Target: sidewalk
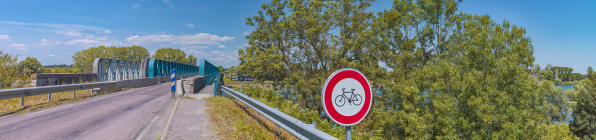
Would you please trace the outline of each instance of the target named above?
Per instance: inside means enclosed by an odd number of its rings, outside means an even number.
[[[167,138],[168,140],[189,139],[221,139],[216,136],[217,132],[211,129],[215,126],[209,121],[210,117],[206,114],[207,108],[205,104],[207,102],[203,98],[213,97],[213,85],[206,85],[200,92],[196,94],[188,93],[184,96],[189,96],[197,99],[190,99],[180,98],[180,101],[176,111],[173,117],[172,122],[169,133]]]

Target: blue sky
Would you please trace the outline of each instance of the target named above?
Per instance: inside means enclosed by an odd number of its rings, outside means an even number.
[[[269,0],[217,1],[195,0],[191,1],[173,0],[146,0],[60,1],[34,0],[30,1],[14,0],[2,0],[0,4],[0,49],[7,53],[18,54],[21,61],[28,56],[36,57],[43,65],[56,64],[72,64],[71,55],[86,48],[102,45],[109,46],[120,46],[139,45],[145,47],[152,53],[159,48],[169,47],[182,49],[200,59],[206,59],[215,64],[227,67],[239,64],[237,53],[237,49],[243,49],[248,42],[245,38],[245,34],[251,32],[253,28],[245,24],[246,18],[257,15],[260,5],[271,2]],[[483,15],[489,14],[493,20],[500,23],[506,18],[510,23],[526,28],[528,36],[533,39],[535,62],[543,67],[549,64],[574,68],[574,72],[586,73],[587,66],[596,66],[596,48],[593,44],[596,37],[596,1],[515,1],[464,1],[459,8],[460,12]],[[382,0],[374,2],[370,10],[376,12],[391,8],[392,0]]]

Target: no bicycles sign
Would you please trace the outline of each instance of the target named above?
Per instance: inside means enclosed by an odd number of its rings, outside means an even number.
[[[323,87],[322,94],[322,101],[326,114],[335,122],[343,126],[352,126],[362,121],[369,111],[372,104],[372,93],[370,85],[365,76],[358,70],[350,68],[345,68],[336,71],[329,76]]]

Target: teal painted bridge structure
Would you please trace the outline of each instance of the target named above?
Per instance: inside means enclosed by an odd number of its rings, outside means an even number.
[[[206,81],[205,83],[208,84],[217,78],[218,74],[222,72],[216,67],[216,66],[204,59],[199,60],[199,66],[175,62],[157,59],[144,59],[140,62],[136,62],[101,58],[95,58],[94,64],[93,73],[97,73],[97,80],[102,82],[105,81],[115,81],[131,79],[145,78],[166,76],[170,76],[170,71],[176,68],[176,75],[193,74],[197,74],[200,76],[204,76]]]

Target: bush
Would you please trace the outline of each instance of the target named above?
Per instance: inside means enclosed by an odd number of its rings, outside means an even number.
[[[585,80],[575,85],[575,89],[579,90],[577,96],[577,103],[574,110],[572,115],[574,119],[570,124],[570,130],[576,135],[584,139],[596,139],[596,94],[591,86],[593,82],[589,80]]]

